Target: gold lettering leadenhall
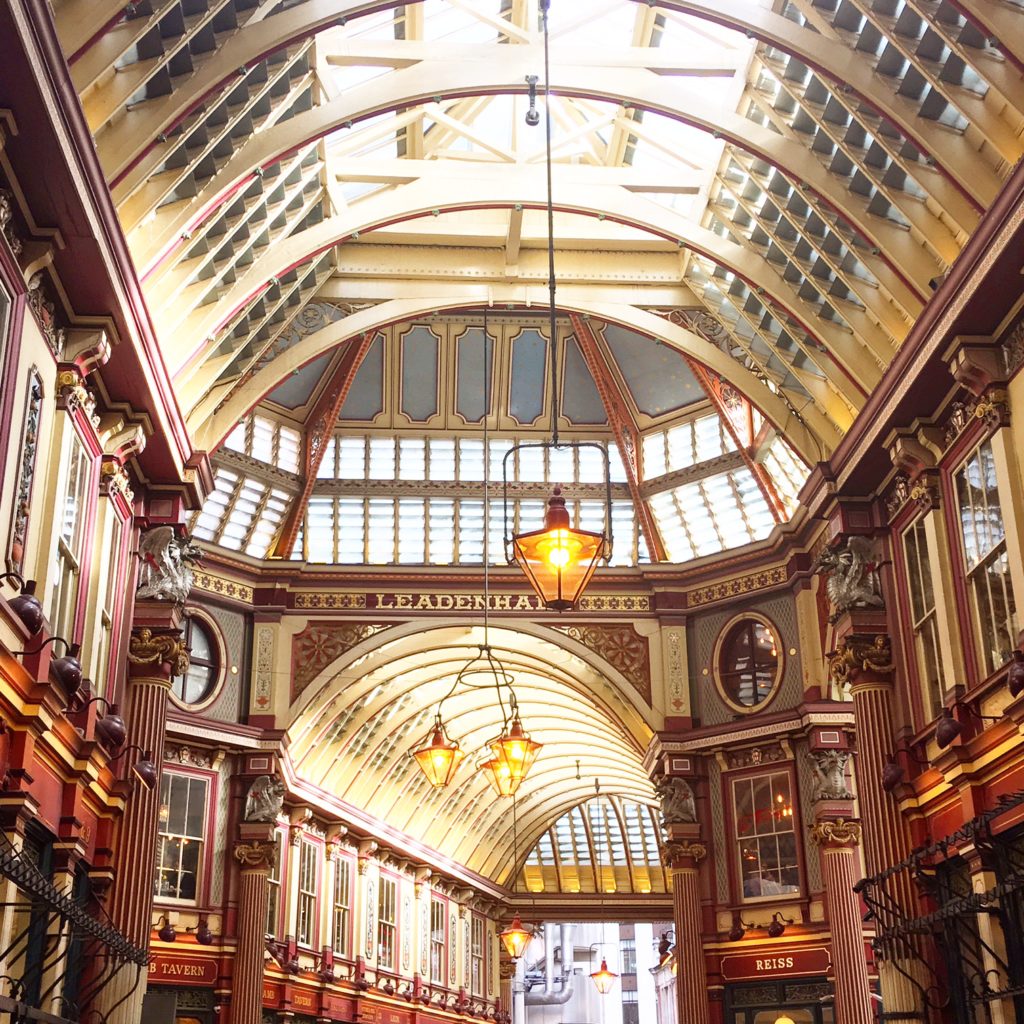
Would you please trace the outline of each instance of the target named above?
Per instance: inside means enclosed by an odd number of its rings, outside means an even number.
[[[842,845],[855,846],[860,844],[862,835],[862,828],[859,822],[839,818],[820,822],[810,828],[809,832],[812,842],[818,845]]]
[[[190,663],[189,654],[182,637],[171,634],[156,634],[148,627],[144,627],[132,634],[129,641],[128,660],[134,664],[157,664],[166,662],[171,665],[173,675],[179,676],[187,673]]]

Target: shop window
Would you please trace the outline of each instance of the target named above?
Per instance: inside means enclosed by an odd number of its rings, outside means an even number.
[[[799,892],[799,874],[790,777],[786,771],[733,780],[733,792],[736,845],[740,886],[743,899],[754,900]]]
[[[314,946],[316,937],[316,910],[320,848],[312,842],[303,839],[300,845],[298,891],[297,940],[299,944],[306,946]]]
[[[57,545],[50,610],[51,625],[54,634],[70,638],[74,632],[75,616],[82,562],[84,525],[88,515],[88,507],[92,475],[92,460],[72,431],[57,512]]]
[[[769,621],[759,616],[747,615],[729,624],[723,631],[716,646],[715,669],[720,692],[729,705],[738,711],[748,711],[764,704],[773,696],[781,678],[782,661],[777,630]]]
[[[621,974],[637,974],[637,966],[635,939],[623,939],[620,944],[622,967]]]
[[[906,562],[915,656],[927,711],[932,718],[937,716],[942,705],[945,685],[938,631],[938,620],[925,522],[922,516],[903,535],[903,545]]]
[[[378,968],[386,970],[395,970],[396,937],[397,927],[396,919],[397,885],[395,880],[381,876],[378,895]]]
[[[198,705],[208,699],[217,685],[220,672],[220,663],[217,643],[210,625],[195,615],[188,615],[184,621],[184,640],[189,649],[189,668],[185,674],[173,677],[171,683],[171,692],[180,703],[186,705]]]
[[[954,476],[974,633],[977,641],[979,670],[987,677],[1008,660],[1016,639],[1015,602],[1011,584],[1005,536],[1005,527],[999,496],[995,462],[991,440],[985,440],[967,459]]]
[[[484,995],[484,922],[483,918],[473,915],[471,925],[471,995]]]
[[[105,558],[102,599],[98,618],[99,630],[92,673],[93,691],[96,695],[102,695],[108,690],[108,677],[111,671],[112,639],[116,612],[120,590],[123,585],[120,562],[123,525],[112,509],[108,509],[105,530],[106,540],[100,552]]]
[[[446,905],[444,901],[436,897],[432,897],[430,908],[430,942],[431,964],[431,980],[435,983],[444,984],[445,980],[446,954]]]
[[[283,845],[281,831],[276,831],[274,837],[275,848],[271,858],[268,880],[268,902],[266,934],[277,939],[279,931],[283,853]]]
[[[205,827],[209,785],[207,778],[165,772],[161,778],[158,826],[156,896],[162,899],[194,901],[198,899],[205,841]]]
[[[335,862],[333,902],[332,948],[338,956],[345,957],[349,955],[350,916],[351,912],[351,862],[343,857]]]

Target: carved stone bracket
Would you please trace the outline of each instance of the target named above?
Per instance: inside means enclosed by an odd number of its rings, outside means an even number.
[[[812,826],[809,830],[810,840],[819,846],[855,846],[860,845],[862,836],[862,828],[859,822],[841,818],[821,821]]]
[[[148,627],[143,627],[131,635],[129,642],[128,659],[132,665],[161,665],[166,663],[170,666],[172,675],[184,675],[188,670],[190,662],[188,652],[184,640],[180,635],[160,633],[155,633]]]
[[[869,673],[874,676],[883,678],[891,675],[894,668],[890,640],[886,634],[867,635],[863,634],[850,634],[828,657],[829,678],[840,686],[852,685],[860,681],[862,674]]]

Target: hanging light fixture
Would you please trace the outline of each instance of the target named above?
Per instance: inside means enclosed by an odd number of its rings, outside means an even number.
[[[509,927],[499,932],[499,938],[510,958],[514,961],[518,960],[523,954],[533,934],[533,930],[524,926],[520,914],[517,910]],[[517,816],[517,804],[513,794],[513,895],[517,893],[518,861]]]
[[[596,442],[561,442],[558,431],[560,407],[559,362],[557,339],[553,196],[548,13],[551,0],[540,0],[540,11],[544,44],[548,250],[549,321],[552,391],[551,441],[515,445],[506,453],[503,463],[507,560],[520,566],[544,607],[561,612],[576,607],[599,562],[611,560],[612,546],[610,465],[607,448]],[[605,490],[604,530],[597,532],[574,528],[560,487],[556,486],[547,504],[543,528],[509,536],[508,484],[509,460],[525,449],[579,449],[587,447],[597,449],[603,462]],[[537,124],[534,100],[536,78],[528,75],[531,99],[531,113],[527,117],[527,124]]]
[[[606,960],[603,956],[602,959],[600,969],[590,974],[590,976],[601,995],[605,995],[610,992],[619,975],[609,969]]]
[[[430,783],[435,788],[443,788],[447,786],[465,755],[457,741],[448,739],[439,710],[435,718],[434,729],[429,743],[413,752],[413,756]]]
[[[490,413],[490,386],[491,368],[487,306],[483,317],[484,375],[483,447],[484,451],[483,482],[484,531],[483,542],[483,623],[484,641],[474,656],[462,667],[448,692],[439,703],[432,731],[411,755],[433,788],[442,789],[450,783],[465,755],[457,740],[449,738],[442,717],[443,704],[462,686],[475,686],[468,677],[481,672],[488,677],[487,688],[494,686],[502,716],[502,733],[489,743],[491,755],[478,766],[499,796],[513,796],[532,766],[542,745],[527,735],[520,719],[511,676],[489,645],[490,459],[488,420]],[[508,691],[508,714],[505,709],[504,689]]]
[[[514,787],[513,792],[527,776],[543,744],[533,740],[526,734],[521,721],[513,692],[510,698],[511,722],[502,734],[489,744],[498,767]]]

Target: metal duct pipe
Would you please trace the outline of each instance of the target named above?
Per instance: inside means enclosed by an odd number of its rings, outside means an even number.
[[[556,926],[545,924],[545,955],[546,973],[543,993],[526,992],[524,996],[526,1006],[543,1005],[564,1005],[571,999],[574,989],[574,949],[572,943],[572,925],[561,925],[562,974],[560,988],[556,991],[553,986],[554,972],[554,939]]]

